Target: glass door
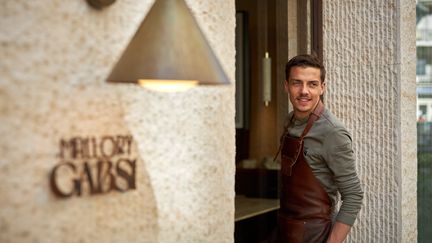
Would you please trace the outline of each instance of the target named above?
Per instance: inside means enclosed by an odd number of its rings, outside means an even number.
[[[418,171],[418,188],[417,192],[418,206],[418,242],[423,243],[430,242],[432,238],[432,228],[430,225],[430,220],[432,217],[432,0],[417,0],[417,22],[416,26],[417,64],[416,76],[417,86],[417,125]]]

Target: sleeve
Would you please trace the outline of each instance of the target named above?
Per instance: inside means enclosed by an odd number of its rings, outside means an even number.
[[[349,225],[353,225],[357,216],[357,215],[361,208],[363,197],[363,191],[356,170],[354,154],[352,147],[352,140],[350,134],[343,128],[336,128],[326,137],[324,145],[326,153],[325,159],[330,170],[333,174],[333,178],[336,185],[341,196],[342,204],[339,212],[336,218],[336,220]]]

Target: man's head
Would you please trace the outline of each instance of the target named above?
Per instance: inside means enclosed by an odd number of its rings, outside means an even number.
[[[321,62],[317,57],[310,55],[300,55],[291,59],[286,65],[285,74],[286,72],[285,89],[289,97],[294,109],[294,113],[295,117],[300,119],[308,116],[314,110],[320,99],[320,96],[324,93],[326,84],[325,83],[325,69]]]

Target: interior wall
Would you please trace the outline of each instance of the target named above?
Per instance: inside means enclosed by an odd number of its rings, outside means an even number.
[[[143,19],[153,2],[140,0],[118,1],[103,10],[94,10],[84,1],[45,0],[41,1],[7,0],[0,3],[0,129],[0,212],[0,242],[232,242],[234,230],[234,134],[234,85],[215,87],[198,87],[184,93],[156,93],[137,86],[107,84],[104,80]],[[64,199],[56,198],[50,188],[49,180],[52,169],[62,161],[60,143],[62,139],[83,138],[101,139],[110,136],[132,136],[133,140],[129,157],[136,160],[136,189],[123,192],[112,191],[105,194],[75,196]],[[234,46],[235,6],[232,0],[215,1],[188,1],[187,2],[230,80],[234,83]],[[80,160],[73,161],[78,166],[95,160]]]
[[[280,137],[284,130],[284,126],[286,122],[286,118],[289,111],[289,100],[284,88],[285,74],[285,66],[288,60],[288,54],[291,54],[291,47],[297,45],[297,40],[296,36],[291,30],[297,19],[292,17],[294,11],[291,12],[293,1],[291,0],[276,0],[276,14],[275,12],[276,20],[276,44],[277,56],[275,61],[276,65],[276,84],[275,84],[277,107],[277,118],[276,122],[277,126],[276,135],[277,135],[275,139],[278,146],[280,142]]]

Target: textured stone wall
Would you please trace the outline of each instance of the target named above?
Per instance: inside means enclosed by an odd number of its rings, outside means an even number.
[[[131,0],[120,1],[101,11],[93,9],[84,1],[45,0],[41,1],[5,0],[0,3],[0,181],[0,242],[232,242],[234,229],[234,133],[234,85],[219,87],[198,87],[185,93],[169,94],[152,92],[133,85],[113,85],[103,82],[154,1]],[[54,197],[49,188],[49,172],[59,161],[59,142],[62,138],[81,137],[99,137],[108,135],[132,135],[134,139],[131,156],[137,159],[137,189],[122,193],[112,192],[104,195],[75,197],[64,200]],[[221,1],[187,0],[188,4],[231,80],[234,80],[234,36],[235,16],[234,1],[226,0]]]
[[[328,86],[326,102],[330,108],[347,126],[352,133],[354,141],[353,145],[357,155],[358,171],[361,178],[365,194],[364,204],[348,242],[417,242],[416,213],[416,181],[417,175],[415,109],[416,100],[415,85],[415,0],[388,0],[384,1],[366,0],[355,0],[353,1],[324,1],[324,57],[328,72]]]

